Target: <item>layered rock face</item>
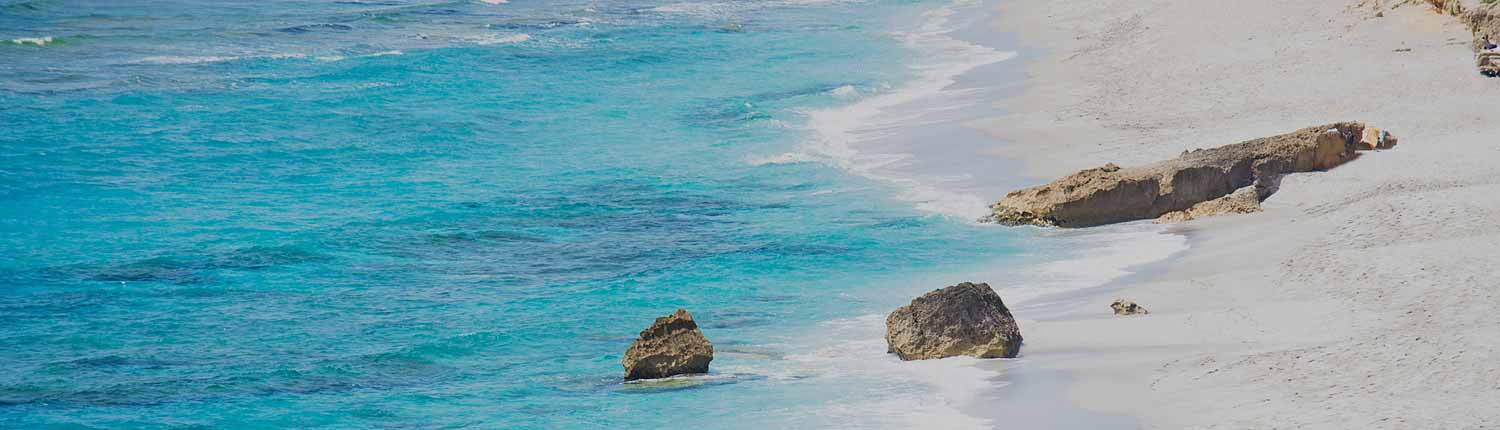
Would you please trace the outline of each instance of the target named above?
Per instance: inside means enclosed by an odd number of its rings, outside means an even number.
[[[643,331],[627,350],[622,360],[626,380],[653,379],[683,374],[706,373],[713,358],[713,346],[701,332],[690,314],[685,309],[678,309],[674,314],[658,318],[650,327]]]
[[[1023,340],[1012,315],[999,296],[986,284],[962,283],[957,285],[933,291],[916,298],[908,305],[898,308],[888,316],[886,337],[888,352],[896,354],[903,360],[933,359],[957,356],[969,356],[981,358],[1014,358],[1018,353]]]
[[[1329,169],[1355,158],[1357,149],[1388,148],[1396,145],[1396,139],[1383,131],[1369,136],[1363,123],[1345,122],[1307,128],[1286,134],[1214,148],[1185,152],[1177,158],[1145,166],[1125,168],[1113,165],[1081,171],[1048,184],[1012,192],[991,207],[993,214],[982,220],[1004,224],[1070,227],[1085,227],[1135,220],[1156,218],[1172,212],[1189,211],[1169,219],[1186,219],[1216,212],[1230,213],[1258,210],[1258,202],[1274,192],[1283,174]],[[1212,207],[1194,208],[1198,204],[1221,198],[1248,186],[1256,204],[1251,209],[1243,195]]]

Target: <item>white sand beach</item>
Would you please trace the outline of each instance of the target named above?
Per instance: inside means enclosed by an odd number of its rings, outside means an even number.
[[[1469,32],[1455,17],[1439,14],[1424,4],[1365,1],[1104,0],[1089,2],[1012,1],[1004,3],[994,28],[1015,32],[1023,45],[1046,53],[1029,64],[1027,89],[1022,96],[998,102],[1009,115],[971,123],[1004,143],[981,151],[989,157],[1024,160],[1036,183],[1109,162],[1130,166],[1173,157],[1185,150],[1213,147],[1336,121],[1360,121],[1389,130],[1402,140],[1395,149],[1369,153],[1332,171],[1290,175],[1256,214],[1223,216],[1180,224],[1192,247],[1151,275],[1129,279],[1113,295],[1138,301],[1153,313],[1142,317],[1114,317],[1105,296],[1077,302],[1080,318],[1023,322],[1027,356],[1048,356],[1046,364],[1074,375],[1069,395],[1090,410],[1136,417],[1143,428],[1390,428],[1463,429],[1500,427],[1500,236],[1500,81],[1475,72]]]

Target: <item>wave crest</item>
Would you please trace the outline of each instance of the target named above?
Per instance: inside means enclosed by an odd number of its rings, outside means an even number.
[[[19,45],[25,45],[29,44],[39,46],[44,46],[54,42],[54,37],[50,36],[45,36],[41,37],[26,37],[9,40],[11,43]]]

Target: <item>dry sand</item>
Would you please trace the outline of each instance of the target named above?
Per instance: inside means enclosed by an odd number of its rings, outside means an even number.
[[[1500,79],[1483,78],[1473,69],[1468,33],[1457,20],[1416,4],[1392,8],[1356,0],[1103,0],[1084,2],[1013,0],[1002,6],[996,28],[1016,32],[1022,43],[1047,53],[1029,66],[1028,92],[1000,104],[1013,115],[972,124],[1009,143],[984,150],[984,155],[1024,160],[1037,182],[1108,162],[1131,165],[1172,157],[1186,149],[1216,146],[1334,121],[1361,121],[1390,130],[1402,139],[1397,149],[1372,153],[1333,171],[1291,175],[1259,214],[1227,216],[1181,224],[1193,247],[1150,276],[1130,280],[1116,293],[1150,308],[1149,317],[1113,317],[1105,295],[1081,300],[1077,310],[1093,316],[1024,323],[1027,353],[1075,376],[1070,395],[1091,410],[1136,416],[1144,428],[1500,428],[1500,174]]]

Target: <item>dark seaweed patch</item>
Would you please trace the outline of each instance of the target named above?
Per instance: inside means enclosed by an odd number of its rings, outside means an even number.
[[[330,257],[296,246],[263,247],[255,246],[220,254],[155,257],[92,271],[84,270],[86,280],[112,282],[162,282],[182,285],[207,282],[215,270],[257,270],[280,266],[329,261]]]
[[[731,310],[709,313],[704,315],[698,319],[701,326],[712,329],[734,329],[770,325],[774,320],[773,315],[768,313],[748,310]]]
[[[172,258],[158,257],[138,261],[102,269],[87,279],[94,281],[119,282],[161,282],[177,284],[188,284],[199,283],[207,281],[191,263]]]

